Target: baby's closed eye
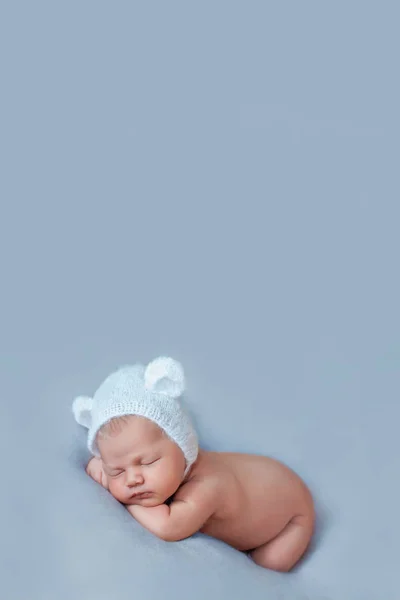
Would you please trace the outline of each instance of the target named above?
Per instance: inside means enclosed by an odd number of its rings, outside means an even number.
[[[113,470],[107,469],[106,471],[108,476],[113,477],[117,477],[123,473],[125,471],[123,470]]]
[[[113,478],[118,477],[124,473],[126,471],[123,469],[111,469],[109,468],[106,470],[108,475]],[[158,462],[162,458],[160,457],[156,458],[154,458],[140,461],[140,466],[149,466],[153,465]]]
[[[148,466],[152,465],[156,463],[160,460],[160,458],[156,458],[151,460],[146,461],[142,461],[141,465],[144,466]]]

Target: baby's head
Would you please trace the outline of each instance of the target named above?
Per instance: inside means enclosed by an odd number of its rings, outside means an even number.
[[[158,425],[146,418],[132,415],[128,415],[111,420],[99,430],[96,438],[97,444],[102,460],[104,470],[107,476],[109,491],[118,500],[124,504],[141,504],[145,506],[155,506],[163,503],[174,494],[184,479],[186,468],[185,456],[180,448]]]
[[[170,358],[159,357],[145,367],[139,364],[123,367],[110,374],[100,386],[92,398],[80,396],[73,401],[73,413],[78,423],[88,428],[88,447],[91,453],[102,458],[111,484],[110,491],[119,499],[130,497],[137,491],[153,493],[145,503],[153,506],[153,499],[164,501],[174,493],[198,456],[198,439],[190,418],[179,401],[185,386],[183,369],[179,363]]]

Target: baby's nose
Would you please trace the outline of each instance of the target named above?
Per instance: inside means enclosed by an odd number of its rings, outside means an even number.
[[[144,480],[143,476],[142,475],[139,471],[133,470],[131,470],[126,472],[126,485],[130,487],[143,484]]]

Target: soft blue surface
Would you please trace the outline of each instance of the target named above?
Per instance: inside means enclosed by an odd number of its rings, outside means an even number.
[[[2,392],[0,407],[2,472],[0,568],[1,596],[10,600],[74,600],[214,598],[289,600],[399,600],[398,557],[400,488],[398,451],[400,334],[398,261],[399,257],[399,9],[395,3],[338,2],[97,2],[5,2],[0,9],[1,110],[0,115],[0,369]],[[91,393],[113,367],[132,361],[146,361],[164,352],[182,361],[187,372],[190,402],[206,447],[272,454],[293,465],[311,486],[317,500],[320,524],[314,548],[298,571],[286,576],[259,569],[242,555],[202,535],[178,544],[165,544],[141,529],[118,504],[84,475],[85,437],[71,418],[71,401],[79,393]]]

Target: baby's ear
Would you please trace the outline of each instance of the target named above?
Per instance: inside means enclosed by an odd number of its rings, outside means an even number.
[[[89,429],[91,425],[91,412],[93,404],[93,399],[87,396],[77,396],[73,402],[72,406],[72,410],[76,421],[81,425]]]
[[[173,359],[168,357],[160,357],[149,363],[145,371],[144,380],[145,378],[145,387],[151,391],[167,395],[176,398],[182,395],[185,388],[185,381],[184,372],[181,364]]]

